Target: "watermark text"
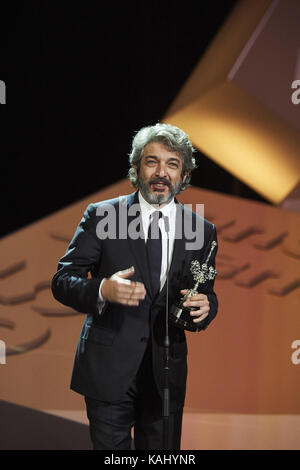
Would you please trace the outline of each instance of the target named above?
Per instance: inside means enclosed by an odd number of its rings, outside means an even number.
[[[300,363],[300,340],[294,340],[291,345],[291,348],[296,350],[292,353],[291,357],[291,360],[294,365],[299,365]]]
[[[6,364],[6,345],[4,341],[2,340],[0,340],[0,364]]]
[[[0,104],[6,104],[6,86],[4,81],[0,80]]]
[[[100,219],[96,227],[96,233],[98,238],[102,240],[108,239],[112,240],[117,239],[127,239],[136,240],[140,238],[145,239],[145,233],[143,227],[143,221],[141,215],[140,204],[133,204],[129,207],[121,200],[117,206],[109,203],[100,204],[97,208],[96,214]],[[171,235],[173,239],[181,239],[185,240],[185,250],[200,250],[204,244],[204,204],[196,204],[196,209],[197,217],[192,212],[192,205],[184,204],[185,211],[179,210],[177,211],[175,224],[171,224],[168,217],[163,216],[161,222],[163,230],[161,231],[163,239]],[[152,238],[159,238],[159,232],[157,229],[157,233],[152,233]]]
[[[300,102],[300,79],[296,80],[295,79],[292,83],[291,88],[296,90],[292,93],[291,97],[291,100],[294,105],[298,105]]]

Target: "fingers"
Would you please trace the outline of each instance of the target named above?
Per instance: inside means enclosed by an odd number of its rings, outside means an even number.
[[[133,275],[134,271],[134,266],[131,266],[130,268],[123,270],[117,272],[116,275],[120,277],[126,278],[127,277],[131,277],[129,276]]]
[[[196,301],[201,300],[206,300],[208,301],[207,295],[200,293],[193,295],[187,299],[191,300],[189,299],[198,300]],[[179,292],[184,295],[189,291],[187,289],[184,289]]]
[[[132,266],[129,268],[124,270],[118,271],[119,272],[115,273],[115,276],[117,276],[121,278],[127,278],[133,275],[134,273],[134,266]]]
[[[143,284],[139,282],[130,282],[130,284],[129,285],[119,284],[117,288],[116,289],[120,297],[126,300],[127,299],[135,300],[144,298],[146,294],[146,290]]]
[[[105,281],[102,286],[102,294],[103,298],[112,302],[119,303],[125,305],[134,306],[138,306],[140,301],[144,299],[146,294],[146,290],[143,283],[131,281],[128,279],[120,277],[120,272],[122,276],[126,276],[131,275],[131,271],[133,273],[134,269],[130,268],[130,269],[118,272],[113,275],[110,279]]]
[[[133,266],[129,268],[128,269],[119,271],[112,275],[111,278],[112,280],[116,280],[120,283],[126,284],[129,285],[131,281],[127,279],[127,278],[132,276],[134,273],[134,266]]]
[[[197,298],[197,296],[194,296],[189,298],[183,303],[184,308],[185,307],[199,307],[203,309],[208,308],[209,310],[209,302],[207,298],[206,298],[202,300],[202,298]]]
[[[204,294],[199,293],[188,298],[183,304],[183,306],[190,308],[195,307],[193,308],[198,307],[198,308],[199,309],[190,311],[191,318],[192,317],[196,317],[192,319],[194,323],[198,323],[202,321],[208,316],[210,308],[209,307],[209,302],[207,296]],[[187,289],[180,291],[184,294],[187,293]]]
[[[206,295],[202,294],[195,294],[197,295],[193,295],[187,298],[187,301],[200,302],[198,301],[203,302],[208,302],[208,299]]]
[[[203,313],[196,318],[193,319],[194,324],[195,323],[198,323],[202,321],[208,316],[208,312],[204,313]],[[194,314],[197,312],[193,312]]]
[[[194,300],[188,299],[182,304],[186,307],[204,307],[209,305],[208,301],[204,300]]]

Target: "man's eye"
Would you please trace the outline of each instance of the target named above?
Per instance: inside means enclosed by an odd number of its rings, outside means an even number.
[[[157,162],[154,160],[149,160],[148,159],[147,164],[152,165],[153,165]]]

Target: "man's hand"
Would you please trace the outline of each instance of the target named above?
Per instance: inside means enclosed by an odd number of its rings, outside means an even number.
[[[146,290],[143,283],[131,281],[127,278],[134,274],[134,267],[132,266],[131,268],[121,271],[119,271],[103,282],[101,289],[101,294],[104,300],[108,300],[108,301],[122,304],[126,305],[137,306],[139,305],[140,300],[144,299],[146,294]]]
[[[199,307],[199,309],[197,310],[191,311],[190,315],[193,316],[198,317],[193,319],[193,323],[198,323],[205,319],[208,316],[210,308],[208,299],[206,295],[204,294],[199,293],[190,297],[184,302],[183,306],[188,307]],[[184,295],[187,293],[187,289],[179,291]]]

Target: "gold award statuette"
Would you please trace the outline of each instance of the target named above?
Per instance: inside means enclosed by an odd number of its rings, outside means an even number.
[[[206,281],[215,279],[215,278],[218,273],[213,266],[208,266],[209,260],[213,251],[217,245],[217,241],[213,241],[211,244],[210,252],[205,262],[201,266],[198,260],[192,261],[190,267],[190,272],[192,273],[195,284],[193,288],[189,290],[186,294],[173,304],[170,310],[169,315],[169,319],[171,323],[177,326],[182,329],[190,331],[198,331],[201,329],[193,321],[193,317],[191,317],[190,312],[194,311],[199,309],[199,307],[184,307],[183,304],[188,298],[198,293],[198,288],[199,284],[204,284]]]

